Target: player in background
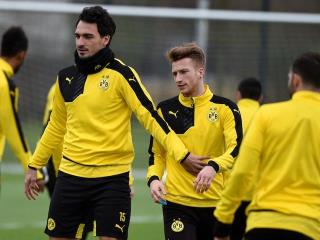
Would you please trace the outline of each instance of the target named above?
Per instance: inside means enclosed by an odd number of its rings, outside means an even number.
[[[156,203],[163,203],[163,208],[165,239],[176,240],[213,240],[214,219],[212,213],[220,197],[221,192],[225,185],[225,173],[230,170],[237,155],[242,137],[241,117],[237,105],[230,100],[213,94],[208,85],[204,83],[205,73],[205,55],[202,49],[194,43],[187,43],[173,48],[167,53],[167,57],[172,67],[173,78],[180,92],[177,96],[159,103],[158,108],[159,113],[187,147],[197,154],[204,156],[208,156],[207,165],[197,174],[192,175],[183,168],[180,163],[173,160],[171,155],[165,150],[157,140],[151,137],[149,151],[150,155],[148,172],[147,177],[152,197]],[[167,173],[165,184],[161,180],[165,169]]]
[[[31,153],[28,145],[25,139],[18,114],[18,108],[19,90],[12,78],[19,70],[23,63],[26,57],[28,48],[28,39],[24,31],[21,27],[17,27],[13,26],[6,30],[2,37],[0,57],[0,162],[2,158],[6,140],[8,142],[15,155],[21,162],[25,171],[27,171],[29,162],[31,158]],[[39,190],[43,190],[44,180],[42,174],[38,171],[38,182]]]
[[[244,137],[249,127],[252,122],[253,118],[260,106],[263,100],[262,89],[261,83],[255,78],[250,77],[244,79],[239,83],[238,88],[236,94],[237,104],[241,113],[243,132]],[[235,214],[235,217],[232,226],[230,238],[232,240],[242,240],[245,232],[246,224],[246,216],[245,211],[250,202],[252,197],[253,186],[245,195],[240,205]]]
[[[255,116],[242,144],[238,158],[232,171],[231,176],[214,213],[218,221],[216,231],[216,240],[223,239],[229,234],[229,228],[233,220],[235,212],[244,196],[251,187],[253,180],[256,185],[254,189],[252,200],[247,210],[248,214],[245,240],[254,240],[278,239],[285,240],[303,240],[320,239],[320,203],[319,199],[320,193],[320,152],[319,148],[320,144],[320,53],[305,53],[294,60],[288,75],[288,84],[291,96],[291,100],[261,106]]]

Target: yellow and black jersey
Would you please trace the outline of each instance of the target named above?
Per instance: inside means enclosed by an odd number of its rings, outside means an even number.
[[[131,133],[131,112],[135,114],[140,123],[167,149],[176,161],[181,161],[188,154],[188,150],[180,140],[169,128],[164,120],[157,114],[150,96],[141,82],[139,77],[133,68],[127,66],[117,59],[113,58],[100,71],[87,75],[79,72],[75,65],[62,70],[58,76],[52,112],[49,123],[37,147],[30,166],[37,168],[44,166],[54,148],[63,140],[63,157],[59,169],[73,175],[83,177],[98,177],[109,176],[129,171],[134,157],[134,152]]]
[[[202,194],[197,194],[193,188],[193,183],[196,177],[187,172],[179,162],[173,161],[171,155],[161,147],[158,141],[151,138],[149,150],[150,155],[148,172],[147,177],[148,181],[155,178],[161,179],[166,168],[167,176],[165,182],[165,187],[167,192],[166,199],[179,204],[195,207],[211,207],[215,206],[220,197],[221,192],[224,187],[226,175],[233,165],[234,160],[237,155],[242,138],[242,132],[241,117],[237,105],[228,99],[214,95],[206,84],[204,94],[197,97],[185,97],[181,94],[178,96],[160,103],[158,109],[159,112],[169,125],[171,129],[177,133],[179,137],[188,149],[194,154],[204,156],[209,156],[217,165],[219,170],[209,190]]]
[[[243,141],[239,155],[221,199],[214,214],[221,223],[229,223],[233,221],[234,213],[245,193],[250,187],[252,181],[255,177],[255,170],[259,171],[256,181],[256,185],[251,203],[247,209],[248,214],[247,231],[254,228],[281,228],[300,232],[314,239],[320,239],[320,160],[320,120],[320,94],[309,91],[298,91],[291,100],[279,103],[263,105],[258,111]]]
[[[26,170],[31,156],[29,149],[24,137],[22,129],[17,112],[18,106],[18,101],[19,93],[18,89],[10,78],[13,76],[14,72],[12,68],[4,59],[0,58],[0,162],[2,157],[6,140],[7,140],[16,157],[20,160],[24,167],[24,170]]]
[[[56,82],[50,87],[48,94],[47,95],[47,99],[44,112],[43,119],[43,128],[45,129],[49,122],[51,113],[52,112],[54,96],[56,85],[57,85]],[[56,174],[57,176],[59,167],[62,157],[62,153],[63,141],[61,141],[61,143],[57,145],[55,149],[53,151],[51,156],[52,160],[52,164],[54,172],[55,176]]]
[[[249,128],[255,115],[258,110],[260,106],[260,103],[257,101],[252,99],[246,98],[242,98],[244,99],[239,100],[237,104],[241,114],[243,131],[243,132],[244,137]],[[255,184],[253,181],[252,186],[252,188],[247,192],[243,198],[244,201],[251,201],[252,195]]]

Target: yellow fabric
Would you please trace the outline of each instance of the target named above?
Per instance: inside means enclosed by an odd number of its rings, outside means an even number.
[[[43,126],[45,127],[48,125],[53,106],[54,95],[56,86],[57,86],[56,81],[51,87],[47,95],[47,99],[44,113],[43,120]],[[60,144],[59,143],[53,151],[51,155],[54,169],[56,175],[58,174],[59,166],[62,158],[63,140],[62,140]]]
[[[0,161],[1,161],[3,154],[6,139],[7,140],[11,148],[16,156],[22,164],[25,171],[27,170],[28,163],[31,157],[31,154],[27,145],[26,146],[26,150],[23,145],[23,141],[26,143],[22,135],[19,134],[19,128],[18,123],[15,116],[17,112],[19,93],[17,88],[10,87],[7,77],[10,78],[13,76],[14,72],[12,68],[4,59],[0,58],[0,116]],[[11,99],[11,98],[13,98],[13,105]]]
[[[219,203],[214,214],[220,222],[231,223],[235,212],[244,194],[248,190],[255,175],[255,171],[258,171],[258,177],[252,201],[248,208],[249,216],[255,211],[271,210],[294,217],[300,217],[319,225],[313,230],[299,229],[303,234],[310,236],[316,235],[316,239],[320,239],[320,186],[320,147],[320,120],[320,94],[308,91],[299,91],[293,95],[292,100],[279,103],[263,105],[258,111],[248,132],[243,141],[238,158],[236,162],[229,181],[222,195],[222,199]],[[271,222],[277,220],[271,214],[270,218],[259,220],[259,227],[275,227]],[[277,228],[288,228],[289,224],[293,229],[296,225],[288,221],[278,224]],[[253,220],[250,224],[250,228],[258,227]],[[255,212],[255,215],[264,214],[263,212]]]
[[[240,100],[239,100],[237,104],[239,108],[241,114],[243,131],[243,135],[245,136],[246,132],[247,132],[252,121],[256,113],[260,106],[259,102],[252,99],[244,98]],[[251,201],[255,185],[254,182],[255,182],[254,180],[251,189],[244,195],[243,200],[246,201]]]
[[[179,96],[179,102],[185,106],[194,108],[194,125],[183,134],[179,134],[178,136],[192,153],[203,156],[208,156],[218,164],[220,168],[209,190],[201,194],[196,193],[193,187],[193,183],[196,177],[187,172],[179,162],[174,161],[171,157],[161,146],[158,141],[155,140],[152,147],[152,151],[154,155],[154,164],[149,166],[147,176],[148,181],[152,176],[156,176],[161,179],[166,168],[167,176],[165,182],[165,187],[167,192],[166,199],[179,204],[196,207],[214,207],[220,198],[221,192],[224,187],[226,178],[225,175],[231,168],[235,159],[230,153],[234,150],[237,145],[237,140],[236,125],[242,123],[236,123],[233,111],[230,107],[224,104],[215,103],[211,101],[213,94],[206,84],[206,90],[204,94],[198,97],[190,98],[185,98],[181,93]],[[212,122],[208,118],[208,114],[213,108],[217,114],[217,120]],[[160,107],[159,111],[162,115],[162,110]],[[235,114],[239,114],[237,111]]]
[[[71,102],[65,102],[60,91],[60,86],[56,87],[55,95],[51,117],[48,125],[37,147],[30,165],[37,168],[44,166],[46,163],[55,146],[61,142],[64,135],[63,155],[73,161],[62,159],[60,166],[60,170],[73,175],[83,177],[101,177],[114,175],[129,171],[134,157],[134,152],[131,133],[131,114],[133,111],[141,124],[165,146],[174,157],[175,161],[180,161],[189,152],[175,134],[171,132],[166,134],[152,115],[142,104],[134,91],[130,86],[127,79],[119,72],[107,67],[97,73],[88,75],[84,87],[83,93]],[[134,81],[141,87],[143,93],[151,102],[151,98],[142,84],[137,73],[130,67],[135,77]],[[99,85],[103,80],[108,82],[108,86],[104,91]]]

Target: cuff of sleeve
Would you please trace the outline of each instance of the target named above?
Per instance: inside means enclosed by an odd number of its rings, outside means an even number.
[[[187,159],[190,154],[190,152],[188,152],[184,158],[179,162],[182,163]]]
[[[147,185],[148,185],[149,188],[151,183],[153,180],[159,180],[159,177],[157,176],[151,176],[148,181]]]
[[[220,169],[219,165],[215,162],[216,161],[211,160],[209,162],[208,160],[208,165],[212,167],[213,167],[213,168],[217,173]]]
[[[226,224],[221,222],[217,220],[216,220],[214,228],[214,236],[222,238],[225,237],[229,236],[231,231],[231,224]]]
[[[34,170],[38,170],[36,167],[28,165],[28,168]]]

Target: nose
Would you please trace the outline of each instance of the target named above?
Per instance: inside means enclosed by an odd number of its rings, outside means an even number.
[[[83,46],[84,44],[84,40],[81,36],[78,38],[76,38],[76,46]]]
[[[176,73],[175,78],[175,82],[177,83],[182,81],[182,75],[180,73]]]

